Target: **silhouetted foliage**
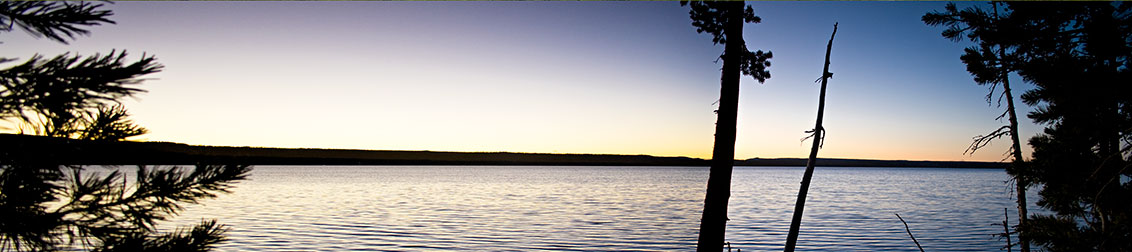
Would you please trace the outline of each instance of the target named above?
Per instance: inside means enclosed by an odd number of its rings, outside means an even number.
[[[118,119],[116,125],[127,124],[126,115],[123,107],[117,105],[119,99],[137,94],[144,91],[135,87],[143,81],[139,76],[159,72],[163,67],[151,56],[144,56],[138,61],[127,64],[124,59],[128,55],[124,52],[84,57],[65,54],[46,60],[37,54],[25,63],[0,71],[0,97],[2,101],[0,116],[17,117],[26,125],[30,125],[37,134],[58,137],[81,137],[84,132],[97,129],[102,131],[118,129],[137,128],[137,126],[102,128],[94,123],[103,122],[94,117],[117,111],[113,117],[104,117]],[[139,135],[136,131],[115,133],[107,135],[122,136]]]
[[[1027,166],[1022,154],[1017,115],[1009,78],[1010,73],[1016,71],[1017,53],[1017,45],[1005,41],[1012,38],[1001,36],[1009,33],[1008,23],[999,13],[998,2],[991,2],[992,8],[990,12],[974,7],[958,10],[954,3],[947,4],[944,12],[929,12],[921,18],[926,24],[949,27],[942,32],[943,37],[958,42],[964,37],[978,45],[964,48],[964,54],[960,57],[978,85],[989,85],[989,91],[985,99],[990,105],[1001,83],[1002,89],[998,99],[998,104],[1000,108],[1004,97],[1008,108],[995,120],[1000,120],[1004,117],[1008,117],[1008,124],[1000,127],[988,134],[976,136],[964,153],[972,153],[984,147],[994,140],[1009,135],[1012,144],[1007,152],[1013,160],[1011,166],[1007,168],[1007,172],[1014,177],[1016,194],[1017,207],[1019,215],[1019,225],[1025,225],[1028,218],[1026,192],[1029,185]],[[1022,252],[1030,252],[1030,244],[1024,234],[1020,234],[1019,244]],[[1008,241],[1007,249],[1011,246]]]
[[[200,165],[187,172],[178,167],[166,168],[150,168],[139,165],[133,181],[128,181],[126,174],[115,170],[104,176],[81,166],[25,165],[15,161],[6,161],[0,172],[0,211],[6,217],[0,223],[0,250],[31,251],[57,250],[76,245],[101,251],[144,251],[138,248],[146,248],[150,251],[202,251],[223,240],[223,227],[212,221],[207,221],[187,232],[157,234],[156,222],[178,213],[184,203],[195,204],[201,199],[216,197],[216,193],[228,192],[232,185],[247,176],[251,166],[243,165]]]
[[[752,6],[746,6],[743,10],[727,8],[728,2],[706,1],[680,1],[681,6],[688,5],[691,9],[690,14],[693,26],[697,28],[697,33],[708,33],[712,35],[714,44],[727,44],[727,37],[725,33],[725,23],[732,18],[741,18],[744,23],[761,23],[761,18],[755,15]],[[742,47],[734,53],[741,54],[740,63],[740,68],[743,74],[750,76],[762,83],[771,77],[767,68],[771,66],[769,59],[773,58],[772,52],[754,51],[749,51],[744,43],[737,43]],[[723,54],[728,54],[727,50]]]
[[[773,57],[771,52],[752,52],[748,50],[743,39],[743,23],[757,23],[762,20],[754,14],[753,8],[740,1],[680,1],[681,6],[690,6],[690,15],[692,22],[698,33],[710,33],[713,37],[713,43],[726,45],[722,56],[723,68],[721,72],[721,91],[712,160],[697,248],[698,251],[721,251],[724,245],[727,205],[730,194],[730,182],[734,159],[734,149],[740,74],[749,75],[761,83],[771,77],[767,69],[770,65],[769,59]]]
[[[0,153],[0,223],[0,251],[46,251],[84,249],[99,251],[205,251],[224,239],[224,227],[213,221],[205,221],[193,227],[163,234],[156,231],[156,223],[178,213],[186,203],[191,204],[229,191],[233,184],[245,178],[251,170],[248,165],[199,165],[190,171],[176,167],[154,168],[139,166],[132,181],[122,172],[115,170],[104,176],[88,167],[60,164],[52,160],[39,160],[17,153]],[[143,81],[140,76],[160,71],[162,67],[152,56],[145,56],[133,63],[125,63],[126,52],[84,57],[65,54],[49,59],[36,55],[26,62],[0,71],[0,119],[7,120],[15,118],[38,134],[55,137],[115,141],[146,133],[145,129],[133,123],[119,100],[145,91],[134,87]],[[113,14],[108,10],[100,10],[101,5],[82,2],[15,2],[1,1],[0,6],[0,31],[10,31],[17,26],[33,35],[64,43],[70,38],[88,32],[82,27],[113,22],[105,18]],[[9,62],[15,59],[3,58],[0,62]]]
[[[1023,102],[1038,108],[1027,116],[1036,122],[1048,125],[1044,132],[1030,139],[1029,143],[1034,147],[1033,159],[1034,179],[1044,185],[1038,205],[1053,211],[1057,215],[1036,215],[1023,232],[1051,250],[1064,251],[1098,250],[1105,251],[1132,251],[1132,187],[1129,157],[1132,144],[1132,68],[1132,12],[1130,3],[1091,2],[1087,3],[1011,3],[1013,22],[1033,36],[1020,38],[1019,44],[1033,44],[1025,49],[1019,73],[1037,87],[1022,95]]]
[[[209,251],[212,245],[225,240],[223,234],[226,230],[220,225],[216,224],[215,220],[205,220],[200,225],[194,226],[189,230],[180,229],[172,233],[156,236],[146,235],[143,233],[132,233],[130,236],[113,240],[105,241],[106,245],[95,250],[97,252],[108,252],[151,251],[155,252],[162,251]]]
[[[1047,125],[1044,131],[1028,140],[1034,151],[1027,173],[1020,173],[1028,180],[1042,185],[1038,205],[1051,211],[1055,215],[1035,215],[1019,228],[1022,235],[1052,251],[1132,251],[1132,181],[1132,171],[1129,160],[1132,152],[1132,77],[1132,4],[1125,2],[1008,2],[1003,16],[989,25],[997,27],[997,32],[970,35],[1014,50],[1013,56],[1005,58],[1005,64],[1036,87],[1020,96],[1024,102],[1037,108],[1027,116],[1035,122]]]
[[[63,2],[41,1],[1,1],[0,6],[0,31],[11,31],[14,27],[18,27],[37,37],[46,37],[57,42],[68,44],[67,39],[72,39],[77,35],[85,35],[90,32],[82,26],[95,26],[106,23],[114,24],[108,17],[113,15],[112,11],[100,9],[103,5],[86,2]]]
[[[147,133],[146,129],[136,125],[131,121],[127,119],[128,115],[123,106],[119,105],[115,105],[111,107],[100,107],[98,111],[94,113],[87,113],[83,118],[83,125],[82,130],[78,137],[79,139],[90,140],[104,140],[113,141],[122,140],[129,137],[140,135]]]

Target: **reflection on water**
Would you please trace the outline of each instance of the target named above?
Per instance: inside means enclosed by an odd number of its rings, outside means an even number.
[[[514,250],[623,251],[692,250],[695,244],[708,169],[700,167],[503,167],[481,166],[257,166],[249,180],[240,184],[234,193],[187,208],[186,213],[162,227],[197,223],[200,218],[215,218],[230,226],[229,241],[221,244],[221,251],[268,250],[351,250],[398,251],[468,250],[483,251]],[[927,251],[995,250],[1005,244],[990,236],[1002,229],[991,224],[1001,222],[1004,208],[1011,207],[1005,173],[1000,170],[934,169],[819,168],[815,173],[797,250],[871,251],[876,250],[916,250],[893,213],[903,215]],[[781,250],[803,168],[737,168],[734,175],[727,240],[736,248],[750,251]]]

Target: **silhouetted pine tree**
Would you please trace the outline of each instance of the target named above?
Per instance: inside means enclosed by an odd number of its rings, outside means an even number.
[[[1025,103],[1038,108],[1027,116],[1038,123],[1047,125],[1043,133],[1033,137],[1029,142],[1034,149],[1032,162],[1034,181],[1043,184],[1038,205],[1052,211],[1056,215],[1034,215],[1021,232],[1052,251],[1132,251],[1132,171],[1129,160],[1132,153],[1132,61],[1132,3],[1124,2],[1030,3],[1010,2],[1010,22],[1027,35],[1017,37],[1022,56],[1018,72],[1024,79],[1035,84],[1036,88],[1025,92],[1021,97]]]
[[[681,5],[690,6],[692,23],[699,33],[707,32],[713,36],[713,43],[726,45],[722,55],[723,65],[721,76],[721,93],[717,115],[715,141],[697,248],[698,251],[721,251],[724,247],[727,206],[730,193],[730,183],[733,165],[736,133],[737,107],[739,94],[740,74],[752,76],[761,83],[771,77],[766,68],[770,66],[769,60],[773,55],[769,52],[752,52],[748,50],[742,37],[743,23],[757,23],[762,20],[754,14],[753,8],[741,1],[709,2],[697,1],[693,2],[681,1]]]
[[[1027,181],[1042,185],[1038,205],[1051,211],[1054,215],[1034,215],[1019,229],[1021,236],[1052,251],[1132,251],[1132,179],[1129,159],[1132,153],[1132,68],[1132,4],[1125,2],[1008,2],[1002,16],[992,20],[984,20],[987,27],[995,27],[994,32],[971,35],[1015,51],[1007,54],[1007,67],[1037,87],[1021,95],[1023,102],[1038,108],[1027,116],[1038,123],[1047,125],[1044,132],[1031,138],[1029,143],[1035,150],[1026,173],[1020,173]],[[969,20],[979,20],[973,17],[963,17]]]
[[[991,13],[979,8],[973,7],[959,11],[954,3],[947,4],[944,12],[933,12],[925,14],[921,19],[928,25],[949,27],[941,33],[946,38],[958,42],[965,37],[978,45],[966,48],[964,54],[960,58],[967,66],[967,71],[971,73],[977,85],[989,85],[989,92],[986,97],[987,104],[992,104],[995,94],[999,94],[998,103],[999,107],[1004,97],[1008,107],[996,120],[1007,117],[1009,123],[985,135],[976,136],[964,154],[973,153],[998,138],[1009,135],[1012,145],[1008,152],[1013,161],[1007,172],[1014,177],[1017,207],[1019,216],[1019,226],[1025,225],[1027,220],[1027,205],[1026,191],[1029,185],[1026,174],[1026,165],[1022,153],[1015,105],[1008,75],[1016,69],[1015,47],[1011,47],[1004,36],[1010,32],[999,28],[1009,29],[1007,22],[1003,20],[998,10],[999,2],[991,2]],[[1019,234],[1020,252],[1030,252],[1029,242],[1023,234]],[[997,88],[1001,83],[1002,89],[1000,94]]]
[[[154,168],[139,166],[132,180],[116,169],[104,176],[81,166],[56,164],[51,160],[38,160],[15,153],[0,153],[0,251],[49,251],[78,248],[99,251],[204,251],[223,240],[224,227],[211,220],[171,233],[158,233],[155,223],[177,214],[182,205],[228,192],[232,185],[248,176],[250,165],[199,165],[190,170],[174,167]],[[112,53],[105,56],[82,57],[65,54],[46,60],[36,54],[26,62],[0,71],[0,120],[16,119],[41,135],[94,140],[115,141],[146,133],[144,129],[127,119],[127,113],[117,100],[144,91],[133,86],[141,82],[140,76],[161,70],[154,58],[144,56],[135,63],[125,64],[126,52]],[[16,26],[34,35],[65,43],[74,36],[89,33],[82,27],[114,22],[106,19],[112,12],[98,9],[103,5],[84,2],[15,2],[1,1],[0,6],[0,31],[11,31]],[[2,58],[3,63],[16,59]]]

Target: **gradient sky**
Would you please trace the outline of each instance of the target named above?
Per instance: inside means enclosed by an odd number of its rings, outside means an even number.
[[[20,30],[0,34],[5,57],[28,58],[37,53],[50,56],[66,52],[88,55],[126,48],[135,60],[143,53],[155,55],[166,68],[141,86],[149,92],[125,101],[136,122],[152,131],[136,140],[167,141],[204,145],[406,150],[638,154],[711,158],[721,62],[714,62],[724,48],[691,27],[687,9],[674,2],[120,2],[109,5],[118,24],[97,27],[68,45],[32,37]],[[1010,140],[1003,138],[974,155],[962,155],[974,135],[984,134],[1007,122],[995,120],[1001,110],[983,100],[988,88],[975,85],[959,58],[966,43],[956,43],[940,37],[941,27],[928,27],[919,20],[925,12],[942,9],[946,2],[749,2],[764,23],[746,25],[745,38],[749,48],[773,52],[771,79],[762,85],[745,75],[741,88],[736,158],[806,157],[810,143],[799,141],[814,124],[824,50],[834,22],[841,22],[833,48],[824,127],[829,132],[820,157],[925,160],[1002,160]],[[1023,140],[1042,128],[1022,117]],[[1016,91],[1032,87],[1015,79]],[[1020,103],[1020,116],[1032,109]]]

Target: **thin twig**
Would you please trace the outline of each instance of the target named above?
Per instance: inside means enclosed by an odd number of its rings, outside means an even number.
[[[1008,218],[1009,220],[1009,213],[1007,208],[1004,208],[1004,218],[1005,216],[1003,223],[1004,231],[1003,236],[1005,237],[1007,245],[1006,246],[1008,252],[1012,252],[1012,247],[1013,245],[1010,239],[1010,234]]]
[[[964,152],[964,154],[974,154],[974,152],[990,143],[993,140],[1001,137],[1010,135],[1010,125],[1004,125],[988,134],[984,135],[980,135],[973,137],[973,141],[971,145]]]
[[[913,234],[912,234],[908,225],[902,218],[898,213],[894,213],[904,225],[908,234],[914,242],[921,252],[925,252],[921,246],[916,239]]]

